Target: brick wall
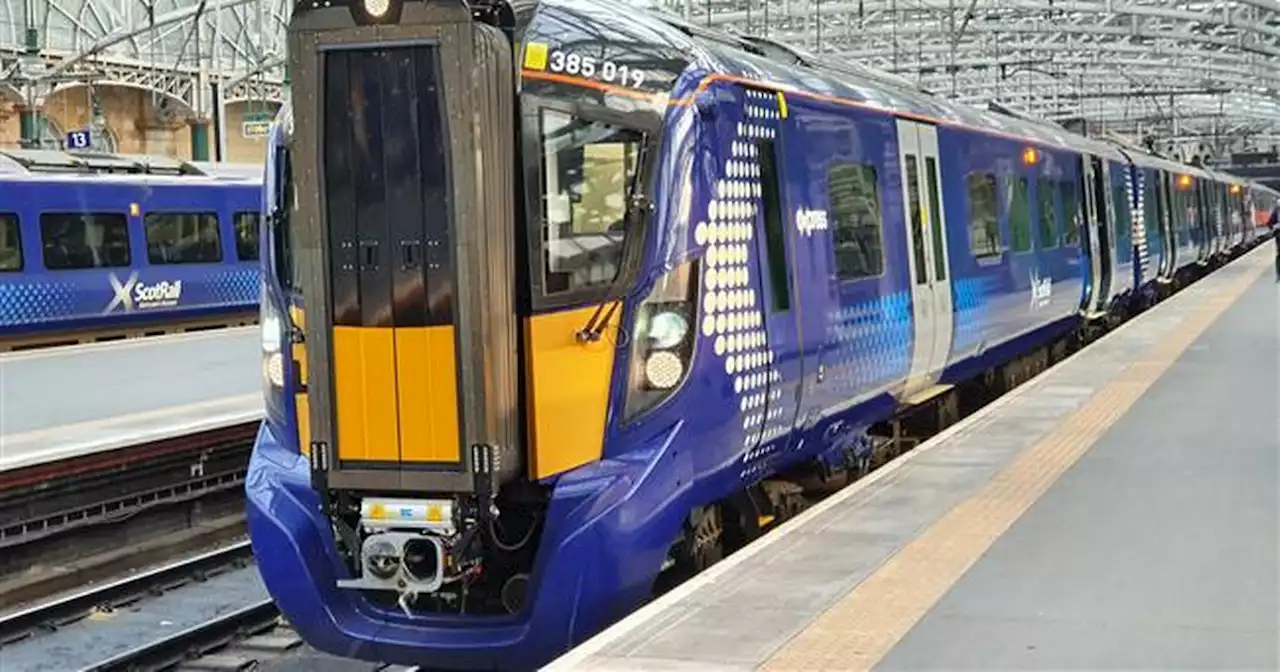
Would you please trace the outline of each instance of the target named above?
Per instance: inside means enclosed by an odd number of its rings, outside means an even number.
[[[129,154],[154,154],[189,159],[191,155],[191,131],[188,121],[183,116],[184,107],[180,104],[169,106],[169,114],[158,113],[152,93],[127,87],[100,86],[95,89],[117,152]],[[226,107],[227,153],[223,160],[240,163],[257,163],[263,160],[265,152],[265,138],[245,138],[242,132],[242,123],[249,112],[274,114],[279,105],[272,104],[236,102]],[[76,87],[57,91],[46,99],[42,111],[49,120],[51,134],[60,139],[70,130],[86,127],[91,118],[91,106],[86,87]],[[20,148],[21,132],[19,110],[13,103],[3,101],[0,105],[0,147]],[[210,131],[209,137],[212,144],[213,135]],[[215,151],[210,147],[210,158]]]

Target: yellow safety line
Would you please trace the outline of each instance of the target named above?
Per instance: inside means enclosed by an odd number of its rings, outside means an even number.
[[[1268,266],[1265,254],[1240,260],[1254,266],[1237,281],[1207,299],[1157,345],[1123,370],[1117,377],[1066,420],[1020,456],[970,498],[952,509],[775,653],[761,668],[771,670],[868,670],[877,665],[1000,536],[1110,428],[1217,318],[1247,291]]]

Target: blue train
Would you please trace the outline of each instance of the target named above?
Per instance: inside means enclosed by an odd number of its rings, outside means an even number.
[[[821,60],[769,40],[725,36],[610,0],[546,0],[484,4],[373,1],[298,4],[288,27],[293,99],[272,128],[265,186],[262,353],[266,411],[247,479],[249,529],[264,583],[293,626],[312,645],[334,654],[447,669],[533,669],[634,609],[668,572],[702,568],[798,509],[805,479],[860,470],[896,417],[955,394],[957,384],[1008,368],[1087,326],[1117,320],[1255,242],[1254,212],[1276,197],[1252,184],[1001,113],[964,108],[879,74]]]
[[[66,153],[43,150],[0,151],[0,348],[11,349],[185,328],[253,322],[256,316],[260,288],[258,242],[262,194],[262,166],[190,163],[166,158]]]

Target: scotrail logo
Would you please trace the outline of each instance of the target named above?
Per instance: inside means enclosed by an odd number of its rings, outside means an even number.
[[[121,307],[126,312],[138,309],[147,309],[174,306],[178,304],[182,291],[182,281],[163,281],[149,285],[138,281],[138,273],[134,271],[124,283],[113,273],[108,276],[115,296],[103,312],[110,313]]]
[[[797,228],[801,235],[806,236],[810,236],[815,231],[827,230],[829,226],[827,212],[822,210],[810,210],[801,208],[797,211],[795,220]]]

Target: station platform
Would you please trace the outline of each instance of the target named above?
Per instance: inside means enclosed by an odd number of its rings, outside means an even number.
[[[1280,669],[1280,424],[1280,286],[1271,275],[1274,250],[1268,243],[1211,274],[983,409],[646,606],[544,668],[550,670],[853,670]]]
[[[262,414],[259,328],[235,328],[0,354],[0,472],[258,420]]]

